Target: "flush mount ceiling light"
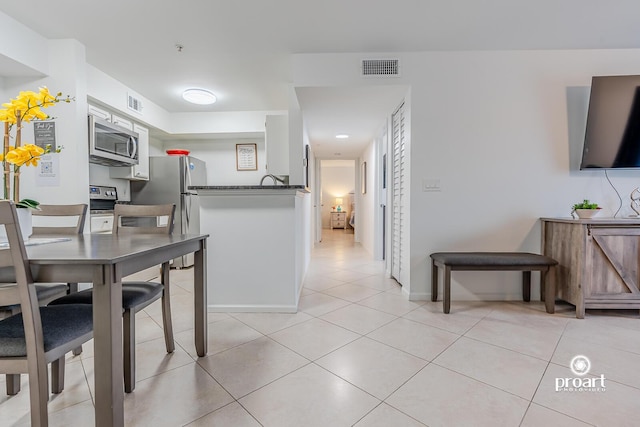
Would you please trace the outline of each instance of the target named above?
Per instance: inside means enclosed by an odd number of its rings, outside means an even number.
[[[202,105],[206,105],[215,103],[217,99],[215,95],[211,92],[207,90],[203,89],[192,88],[184,91],[182,95],[185,100],[192,103]]]
[[[349,137],[349,135],[345,134],[338,134],[334,137],[336,137],[336,139],[348,139]]]

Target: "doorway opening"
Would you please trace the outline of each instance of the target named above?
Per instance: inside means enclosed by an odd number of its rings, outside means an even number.
[[[355,227],[357,202],[356,195],[356,159],[342,159],[338,160],[320,159],[317,171],[317,177],[319,201],[316,205],[317,212],[316,217],[317,222],[316,226],[319,232],[318,242],[322,240],[322,233],[328,230],[341,230],[346,234],[352,234],[355,242],[357,240]]]

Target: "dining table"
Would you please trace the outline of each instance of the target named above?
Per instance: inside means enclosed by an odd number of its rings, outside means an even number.
[[[83,234],[66,238],[39,239],[28,239],[25,244],[34,282],[93,283],[94,366],[95,374],[95,426],[124,427],[123,337],[122,324],[122,278],[132,274],[187,254],[194,253],[194,326],[196,354],[201,357],[207,354],[207,294],[206,250],[207,234],[190,235],[186,234],[139,234],[129,235],[107,234]],[[12,273],[8,271],[0,271],[0,280],[9,280]]]

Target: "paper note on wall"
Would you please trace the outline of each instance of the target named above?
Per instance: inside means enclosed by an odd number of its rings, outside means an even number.
[[[41,156],[40,160],[37,167],[38,169],[38,173],[36,179],[36,183],[38,186],[49,187],[59,186],[60,182],[59,171],[59,154],[54,153]]]

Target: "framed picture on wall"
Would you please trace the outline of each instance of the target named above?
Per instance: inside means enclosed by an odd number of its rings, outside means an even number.
[[[253,144],[236,144],[236,169],[239,171],[257,171],[257,144]]]
[[[361,170],[361,192],[362,194],[366,194],[367,188],[367,165],[366,161],[362,163]]]

